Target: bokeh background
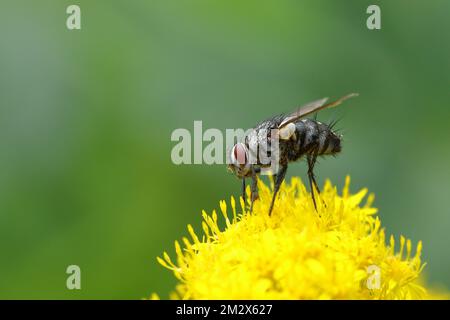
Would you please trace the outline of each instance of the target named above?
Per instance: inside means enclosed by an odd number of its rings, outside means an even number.
[[[318,118],[323,121],[342,118],[338,125],[345,136],[343,153],[337,159],[323,159],[316,170],[321,184],[327,177],[342,187],[346,173],[352,175],[352,191],[367,187],[376,194],[376,204],[387,232],[424,241],[424,259],[429,262],[425,270],[430,284],[450,287],[450,206],[450,105],[450,2],[445,0],[424,1],[404,0],[391,1],[205,0],[178,1],[122,0],[71,1],[61,0],[0,0],[0,298],[139,299],[157,291],[164,299],[175,285],[174,276],[156,263],[155,257],[164,251],[173,252],[173,241],[186,234],[186,224],[191,223],[199,229],[202,209],[209,211],[218,207],[218,201],[240,193],[240,183],[221,165],[174,165],[171,161],[171,132],[177,128],[193,129],[193,120],[202,120],[205,128],[247,128],[264,118],[324,96],[337,97],[352,91],[361,95],[338,108],[322,112]],[[372,32],[366,28],[366,7],[375,3],[382,7],[382,30]],[[82,31],[69,31],[66,27],[66,7],[71,4],[79,4],[82,12]],[[82,274],[82,290],[66,290],[66,267],[71,264],[80,265]],[[305,176],[305,162],[290,166],[289,175]]]

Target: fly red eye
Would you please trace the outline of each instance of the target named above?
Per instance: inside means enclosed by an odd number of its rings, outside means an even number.
[[[247,162],[247,153],[246,148],[242,143],[238,143],[233,147],[232,154],[232,162],[237,165],[245,165]]]

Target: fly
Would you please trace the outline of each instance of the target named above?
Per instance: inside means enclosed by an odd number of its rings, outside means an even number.
[[[353,92],[333,102],[327,103],[328,97],[305,104],[291,113],[275,116],[259,123],[253,129],[256,139],[246,135],[242,142],[236,143],[231,150],[229,157],[230,161],[228,167],[238,178],[242,179],[242,197],[246,203],[245,184],[245,178],[252,178],[251,191],[251,200],[250,211],[252,211],[254,201],[258,198],[257,187],[257,176],[263,168],[267,168],[271,165],[262,161],[260,156],[254,152],[254,141],[259,149],[262,142],[269,146],[274,143],[274,139],[278,140],[277,167],[277,171],[273,173],[274,179],[274,190],[269,211],[269,217],[272,212],[276,196],[287,172],[288,163],[297,161],[302,158],[306,157],[308,168],[307,173],[311,190],[311,194],[314,206],[317,212],[317,206],[314,192],[314,188],[320,193],[313,170],[318,156],[335,155],[341,151],[342,136],[333,131],[333,124],[324,124],[314,119],[304,119],[304,117],[324,109],[337,106],[348,99],[359,95]]]

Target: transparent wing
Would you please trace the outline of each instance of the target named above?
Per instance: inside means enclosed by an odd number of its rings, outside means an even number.
[[[326,104],[328,98],[325,98],[308,103],[300,107],[296,110],[290,114],[285,117],[278,127],[278,128],[282,128],[288,124],[296,121],[301,118],[324,109],[334,107],[340,104],[344,101],[350,98],[358,96],[358,93],[351,93],[335,101]]]

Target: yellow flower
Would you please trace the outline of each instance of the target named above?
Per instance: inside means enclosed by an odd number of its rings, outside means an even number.
[[[267,216],[272,194],[270,188],[260,181],[258,185],[260,198],[255,203],[253,213],[244,210],[244,202],[240,199],[240,212],[236,207],[235,199],[230,197],[231,213],[225,201],[219,202],[224,226],[220,227],[219,217],[215,211],[210,215],[203,211],[203,235],[199,237],[189,224],[188,229],[191,239],[183,238],[181,243],[175,241],[176,263],[165,253],[157,259],[160,264],[171,270],[180,281],[172,298],[191,299],[417,299],[437,297],[427,291],[419,276],[424,266],[420,258],[422,245],[419,241],[414,254],[411,241],[402,236],[396,242],[392,236],[387,244],[380,220],[376,215],[377,209],[372,207],[373,194],[369,195],[365,203],[360,205],[367,192],[367,188],[351,195],[349,189],[350,179],[348,176],[342,195],[338,195],[337,188],[327,181],[317,201],[318,207],[316,212],[310,195],[299,178],[293,178],[290,184],[282,184],[272,215]]]

